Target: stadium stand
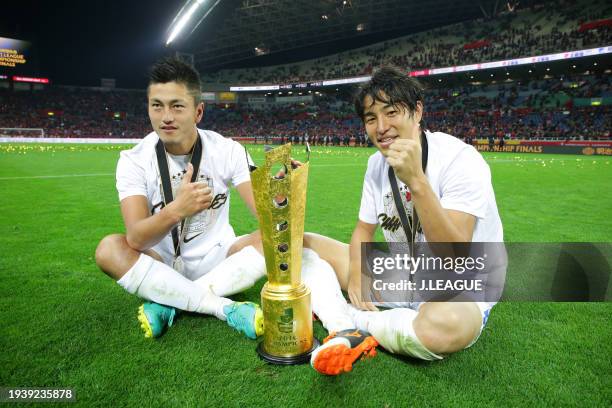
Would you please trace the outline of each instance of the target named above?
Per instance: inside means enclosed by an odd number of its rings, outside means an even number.
[[[127,90],[105,91],[89,88],[52,86],[45,89],[36,91],[12,91],[8,89],[0,89],[0,128],[44,128],[46,137],[141,138],[149,132],[150,124],[146,115],[146,96],[144,91]]]
[[[208,83],[225,84],[254,84],[298,82],[364,75],[372,72],[373,67],[386,64],[392,64],[408,70],[459,65],[514,58],[602,46],[612,44],[612,19],[601,20],[600,18],[612,16],[612,6],[604,0],[594,1],[581,0],[577,1],[560,1],[553,8],[550,4],[521,9],[517,7],[512,13],[507,11],[491,19],[474,20],[420,33],[325,57],[297,63],[249,69],[227,69],[204,74],[203,81]]]
[[[612,19],[605,19],[612,14],[612,6],[604,0],[592,1],[560,1],[555,8],[550,3],[504,12],[491,19],[474,20],[412,35],[317,59],[286,65],[203,73],[203,82],[231,85],[330,79],[371,73],[373,67],[389,63],[400,66],[407,71],[421,68],[442,67],[602,46],[612,44]],[[587,140],[610,140],[612,95],[609,71],[600,69],[574,74],[562,71],[530,79],[523,78],[446,84],[431,80],[427,81],[426,120],[429,127],[463,138],[505,137],[510,139]],[[52,85],[39,90],[22,90],[0,89],[0,128],[41,128],[48,137],[140,138],[150,132],[144,91],[70,87]],[[316,144],[367,144],[361,123],[355,116],[350,99],[351,88],[345,87],[338,92],[326,89],[299,103],[275,103],[275,96],[258,93],[240,95],[236,103],[208,103],[201,127],[215,130],[228,137],[243,139],[254,138],[256,142],[307,141]],[[252,95],[265,102],[254,106],[248,102]]]
[[[519,81],[462,86],[453,88],[441,87],[428,89],[425,120],[431,129],[443,131],[458,137],[485,138],[489,136],[523,139],[609,139],[612,119],[610,105],[591,106],[591,100],[609,101],[612,97],[612,84],[609,75],[576,75],[523,82]],[[103,91],[99,89],[53,86],[43,90],[26,92],[22,91],[0,90],[0,127],[21,128],[43,128],[47,137],[141,138],[151,131],[146,112],[146,94],[142,91],[127,90]],[[316,144],[365,144],[361,121],[355,116],[349,93],[342,94],[332,93],[313,97],[312,103],[281,104],[267,103],[255,108],[247,104],[208,104],[201,127],[215,130],[227,137],[250,138],[263,142],[278,141],[310,142]]]

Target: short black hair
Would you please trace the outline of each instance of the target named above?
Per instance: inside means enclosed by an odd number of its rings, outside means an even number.
[[[371,97],[374,102],[379,101],[394,106],[399,106],[407,110],[412,114],[416,109],[418,100],[424,105],[424,88],[419,81],[412,77],[408,76],[405,72],[394,66],[384,66],[375,71],[370,80],[365,84],[359,88],[355,96],[354,103],[356,113],[363,121],[366,107],[365,102],[366,97]],[[424,125],[423,119],[421,120],[422,128]]]
[[[188,91],[194,98],[195,105],[197,105],[202,101],[200,77],[198,71],[193,67],[180,59],[173,57],[166,57],[156,62],[151,68],[149,74],[149,85],[163,83],[174,82],[185,85]]]

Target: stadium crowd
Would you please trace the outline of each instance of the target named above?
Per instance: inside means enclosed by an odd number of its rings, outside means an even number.
[[[44,90],[29,92],[0,89],[0,128],[25,128],[44,129],[46,137],[141,138],[150,131],[150,124],[146,115],[146,97],[144,91],[126,90],[102,91],[89,88],[69,87],[49,87]],[[20,132],[22,136],[30,136],[36,134]]]
[[[409,71],[437,67],[443,67],[491,61],[606,46],[612,42],[612,19],[598,20],[612,15],[612,7],[604,0],[589,1],[585,0],[571,1],[563,0],[558,2],[532,6],[520,9],[520,4],[511,12],[507,11],[489,19],[474,20],[396,39],[310,61],[267,67],[243,69],[227,69],[204,75],[203,80],[210,83],[252,84],[257,83],[290,83],[355,76],[370,74],[375,66],[393,64]],[[603,24],[591,24],[598,21]]]
[[[461,138],[478,138],[499,137],[527,139],[555,138],[560,139],[609,139],[612,126],[612,117],[609,102],[612,97],[612,79],[605,75],[579,75],[525,82],[517,81],[467,85],[450,89],[443,87],[427,89],[425,119],[429,129],[442,131]],[[67,87],[50,87],[44,90],[27,92],[0,90],[0,128],[43,128],[47,137],[141,138],[150,132],[150,124],[147,117],[146,96],[143,91],[103,91],[95,89]],[[208,104],[200,127],[215,130],[228,138],[253,138],[261,142],[279,141],[308,142],[324,145],[352,144],[365,145],[366,140],[361,121],[355,115],[349,94],[331,94],[312,95],[311,102],[276,104],[274,96],[265,98],[269,102],[261,104]]]

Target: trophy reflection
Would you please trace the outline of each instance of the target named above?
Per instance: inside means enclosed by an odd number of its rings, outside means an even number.
[[[301,271],[307,180],[309,167],[308,163],[292,169],[291,160],[291,145],[287,144],[266,152],[265,163],[250,173],[258,215],[268,279],[261,291],[261,305],[264,316],[264,333],[263,340],[258,346],[257,351],[261,358],[268,362],[278,364],[301,364],[309,361],[312,350],[319,344],[313,337],[313,331],[310,290],[301,282]]]

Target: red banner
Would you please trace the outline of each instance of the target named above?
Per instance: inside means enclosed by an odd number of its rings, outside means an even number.
[[[464,50],[481,48],[484,47],[491,45],[491,41],[489,40],[480,40],[471,43],[465,44],[463,45]]]
[[[50,82],[48,78],[39,78],[31,77],[13,76],[12,79],[16,82],[23,82],[38,83],[42,83],[47,84]]]
[[[598,20],[585,23],[581,24],[579,29],[577,31],[582,32],[594,29],[601,27],[610,26],[612,26],[612,19],[605,19],[603,20]]]
[[[430,69],[427,69],[423,70],[411,71],[409,74],[409,76],[413,77],[418,76],[426,76],[430,75]]]

